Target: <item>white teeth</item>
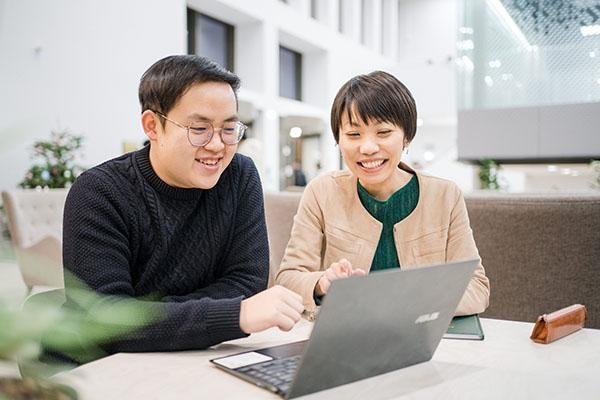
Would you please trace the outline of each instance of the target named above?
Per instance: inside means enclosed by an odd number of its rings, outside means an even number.
[[[197,160],[201,163],[207,165],[216,165],[218,162],[218,160]]]
[[[378,161],[361,162],[362,166],[368,169],[373,169],[378,167],[383,164],[383,160],[376,160]]]

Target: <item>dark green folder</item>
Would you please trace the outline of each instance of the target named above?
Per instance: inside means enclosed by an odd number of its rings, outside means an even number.
[[[475,315],[461,316],[454,317],[449,326],[446,333],[444,334],[443,338],[450,339],[484,340],[484,336],[479,317],[476,313]]]

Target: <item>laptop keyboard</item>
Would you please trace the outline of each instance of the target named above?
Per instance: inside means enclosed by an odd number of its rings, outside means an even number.
[[[245,373],[255,378],[255,379],[263,381],[277,388],[285,393],[288,391],[293,379],[301,358],[301,355],[291,357],[273,360],[240,368],[236,370]]]

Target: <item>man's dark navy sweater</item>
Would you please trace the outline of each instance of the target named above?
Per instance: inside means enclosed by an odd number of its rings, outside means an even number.
[[[98,293],[133,298],[150,296],[157,301],[139,300],[163,318],[127,338],[102,347],[109,352],[156,351],[202,349],[220,342],[246,336],[239,328],[240,302],[266,288],[269,264],[268,244],[261,185],[257,171],[250,158],[237,154],[212,189],[182,189],[169,186],[157,176],[150,164],[148,147],[106,162],[83,173],[70,189],[64,210],[63,245],[63,266]],[[68,282],[66,290],[69,298]]]

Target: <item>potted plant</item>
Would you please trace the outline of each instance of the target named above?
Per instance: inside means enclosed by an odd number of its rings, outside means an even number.
[[[494,160],[488,159],[484,159],[479,161],[479,173],[478,173],[480,184],[482,189],[497,190],[501,188],[498,179],[498,174],[500,167]]]
[[[600,160],[592,160],[590,164],[590,166],[594,175],[594,182],[592,183],[592,187],[596,189],[600,190]]]
[[[33,144],[33,157],[37,162],[32,165],[19,185],[23,188],[68,188],[84,169],[74,163],[76,157],[81,150],[82,146],[83,138],[72,134],[66,131],[52,131],[50,141],[38,141]]]
[[[59,363],[41,363],[38,358],[44,349],[64,354],[77,361],[86,362],[104,355],[100,345],[111,339],[132,333],[137,329],[155,320],[157,316],[148,311],[141,303],[133,300],[112,298],[101,296],[87,289],[72,277],[67,277],[73,282],[69,287],[69,302],[74,305],[67,307],[62,307],[64,292],[60,290],[43,293],[30,297],[21,309],[0,303],[0,360],[11,365],[13,370],[18,362],[22,377],[10,376],[0,377],[0,399],[77,399],[77,394],[74,389],[55,381],[50,375],[66,368]]]
[[[3,204],[0,204],[0,243],[4,240],[8,240],[10,239],[10,235],[8,229],[8,225],[6,216],[6,212]]]

